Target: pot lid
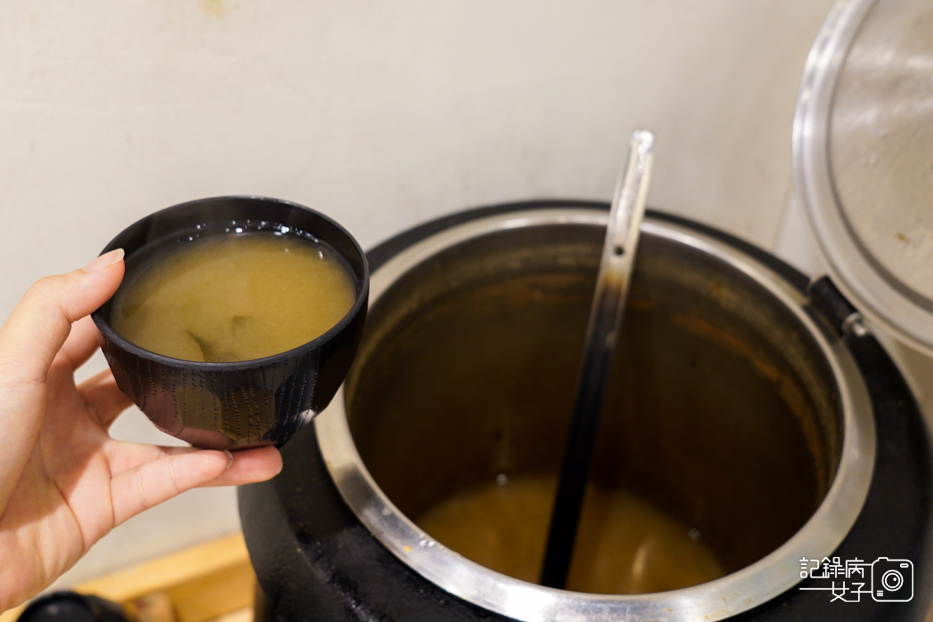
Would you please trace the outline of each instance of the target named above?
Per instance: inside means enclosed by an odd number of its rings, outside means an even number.
[[[933,4],[926,0],[838,0],[818,35],[806,64],[794,122],[794,179],[827,266],[842,290],[869,316],[903,338],[928,351],[933,351]]]

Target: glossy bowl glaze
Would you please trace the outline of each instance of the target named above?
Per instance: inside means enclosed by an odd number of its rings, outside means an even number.
[[[114,330],[110,323],[112,300],[93,313],[93,318],[103,337],[102,348],[119,386],[159,429],[199,447],[222,449],[284,443],[304,424],[328,405],[344,378],[355,355],[366,314],[369,288],[369,272],[366,257],[356,240],[336,222],[314,210],[282,200],[249,196],[209,198],[185,203],[156,212],[131,225],[112,240],[102,252],[122,247],[126,253],[127,281],[136,267],[134,259],[160,253],[203,236],[241,234],[255,231],[276,230],[307,237],[330,246],[347,262],[354,279],[357,297],[350,311],[333,327],[315,339],[289,351],[258,359],[235,362],[195,362],[171,358],[137,347]]]

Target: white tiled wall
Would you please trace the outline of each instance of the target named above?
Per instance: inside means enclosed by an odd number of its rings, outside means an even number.
[[[43,275],[83,266],[120,229],[156,208],[208,195],[250,193],[288,198],[329,213],[353,231],[366,246],[430,217],[478,204],[541,197],[609,198],[631,128],[647,125],[659,135],[651,204],[721,227],[769,248],[774,240],[790,179],[790,129],[803,61],[831,0],[748,0],[432,1],[202,0],[43,2],[5,0],[0,5],[0,316],[5,318],[28,284]],[[130,522],[99,544],[65,580],[75,580],[238,528],[233,490],[196,491]],[[115,433],[125,438],[164,440],[136,410],[118,423]]]

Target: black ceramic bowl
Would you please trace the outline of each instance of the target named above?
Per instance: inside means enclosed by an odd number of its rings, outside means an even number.
[[[101,253],[122,247],[126,254],[127,282],[143,254],[148,258],[206,235],[235,235],[251,231],[278,230],[313,238],[334,248],[346,261],[355,279],[356,299],[350,311],[333,327],[312,341],[291,350],[265,358],[236,362],[195,362],[176,359],[150,352],[128,341],[113,329],[110,322],[112,300],[93,313],[93,318],[103,337],[102,348],[119,386],[159,429],[199,447],[221,449],[284,443],[307,421],[327,406],[345,377],[356,352],[367,309],[369,286],[369,271],[365,254],[354,238],[341,226],[324,215],[294,203],[262,197],[219,197],[188,202],[153,213],[122,231]]]

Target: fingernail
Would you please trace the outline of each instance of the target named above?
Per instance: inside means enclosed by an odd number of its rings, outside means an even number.
[[[84,272],[89,274],[101,270],[122,260],[124,256],[124,251],[122,248],[118,248],[96,258],[86,265],[83,269]]]
[[[229,450],[222,450],[227,454],[228,458],[228,462],[227,469],[228,469],[233,465],[234,459],[232,452]]]

